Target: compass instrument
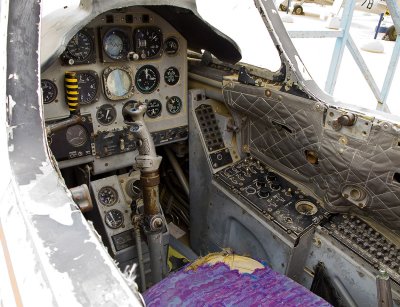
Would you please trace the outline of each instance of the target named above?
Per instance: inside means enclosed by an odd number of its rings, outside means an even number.
[[[136,87],[141,93],[146,94],[152,93],[158,86],[159,84],[160,78],[158,70],[153,66],[151,65],[145,65],[140,68],[137,72],[135,78],[135,83]]]

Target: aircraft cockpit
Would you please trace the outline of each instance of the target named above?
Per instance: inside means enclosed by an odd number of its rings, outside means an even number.
[[[283,25],[272,1],[256,0],[252,9],[271,37],[266,37],[275,48],[273,56],[280,61],[275,71],[242,62],[241,46],[202,18],[193,1],[100,1],[72,3],[48,13],[41,21],[38,89],[38,119],[36,129],[43,129],[43,162],[29,183],[22,184],[37,204],[44,200],[48,208],[57,207],[51,214],[44,213],[46,207],[32,213],[41,217],[32,222],[44,244],[43,254],[50,259],[50,267],[43,266],[43,271],[57,270],[71,278],[70,289],[80,305],[123,304],[113,291],[123,284],[118,293],[130,293],[123,274],[132,276],[133,267],[137,276],[127,280],[130,287],[145,294],[146,304],[168,304],[158,297],[173,279],[203,255],[245,255],[273,270],[282,290],[307,291],[315,304],[331,304],[335,306],[375,306],[378,297],[392,304],[383,306],[400,306],[400,216],[399,123],[396,117],[349,107],[336,101],[317,86],[302,62]],[[87,273],[77,269],[91,266],[90,257],[99,269],[98,275],[92,267]],[[101,287],[112,279],[109,294]],[[60,217],[71,211],[73,222]],[[29,127],[16,123],[17,131]],[[50,274],[52,282],[62,277]],[[40,192],[32,192],[36,185],[40,185]],[[23,146],[35,146],[26,141]],[[96,291],[103,294],[89,296]]]

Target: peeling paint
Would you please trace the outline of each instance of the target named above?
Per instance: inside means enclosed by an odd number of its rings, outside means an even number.
[[[15,72],[14,74],[10,74],[8,78],[9,79],[13,79],[18,80],[19,78],[17,74]]]
[[[16,102],[12,97],[11,95],[8,95],[8,115],[10,119],[12,117],[12,113],[14,106],[15,108]]]

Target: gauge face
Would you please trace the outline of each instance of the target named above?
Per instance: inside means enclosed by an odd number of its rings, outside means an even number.
[[[164,80],[167,84],[172,86],[173,85],[177,84],[179,80],[179,76],[180,77],[178,69],[174,67],[170,67],[165,71],[164,76]]]
[[[128,70],[121,68],[109,68],[104,71],[103,76],[105,88],[105,93],[107,97],[112,100],[116,100],[123,99],[130,97],[132,93],[133,89],[133,84],[131,74]]]
[[[182,107],[182,101],[179,97],[175,96],[172,96],[174,97],[169,98],[166,104],[167,111],[172,114],[176,114],[180,112]]]
[[[77,75],[79,91],[79,99],[81,104],[89,104],[94,103],[97,97],[98,87],[98,79],[94,72],[78,72]]]
[[[87,142],[88,139],[86,130],[83,126],[79,125],[75,125],[69,127],[66,132],[66,139],[68,143],[74,147],[79,147],[83,145]]]
[[[146,112],[147,116],[151,118],[155,118],[161,115],[162,107],[162,105],[160,101],[156,99],[152,99],[154,100],[150,100],[147,104],[147,108]]]
[[[113,210],[108,211],[105,216],[105,221],[107,226],[113,229],[116,229],[122,226],[124,221],[123,213],[119,210],[115,209],[111,209]]]
[[[99,123],[103,125],[108,125],[112,124],[115,121],[116,117],[116,111],[114,107],[112,105],[108,104],[105,104],[101,106],[96,113],[96,118]]]
[[[115,204],[118,200],[118,195],[117,191],[113,188],[109,186],[105,186],[100,189],[98,193],[98,198],[101,204],[105,205],[106,206],[111,206]]]
[[[154,27],[145,27],[136,29],[134,34],[135,46],[135,50],[138,55],[142,59],[152,58],[160,54],[161,56],[162,38],[162,32],[160,28]]]
[[[179,48],[179,44],[176,38],[172,37],[170,37],[165,41],[164,45],[164,49],[165,53],[169,55],[173,55],[177,54]]]
[[[296,210],[301,214],[306,215],[315,215],[318,211],[318,209],[315,204],[307,200],[300,200],[302,201],[298,201],[295,205]]]
[[[43,103],[46,104],[53,102],[56,99],[58,92],[57,88],[54,82],[51,81],[46,79],[42,79],[44,80],[41,80],[41,84],[43,95]]]
[[[129,48],[129,44],[127,35],[123,31],[116,29],[110,29],[105,35],[103,39],[103,48],[105,52],[111,59],[116,60],[125,60],[128,53]]]
[[[147,94],[153,92],[157,87],[159,83],[160,76],[158,70],[153,66],[149,65],[145,65],[140,68],[137,72],[135,78],[135,84],[138,90],[142,93]]]
[[[125,190],[129,197],[135,200],[141,197],[142,194],[140,186],[140,181],[138,180],[132,179],[128,181],[126,185]]]
[[[69,42],[66,48],[66,51],[68,58],[74,60],[74,61],[83,62],[89,58],[89,57],[93,52],[93,48],[94,44],[92,39],[88,33],[84,31],[79,31]]]

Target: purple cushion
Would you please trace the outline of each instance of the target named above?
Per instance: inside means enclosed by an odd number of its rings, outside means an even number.
[[[231,270],[225,263],[218,263],[214,265],[204,264],[198,267],[195,271],[183,269],[170,275],[159,283],[155,285],[144,293],[145,302],[149,306],[267,306],[329,306],[331,305],[305,288],[287,277],[276,272],[266,266],[265,268],[256,270],[250,274],[245,273],[241,274],[236,270]]]

